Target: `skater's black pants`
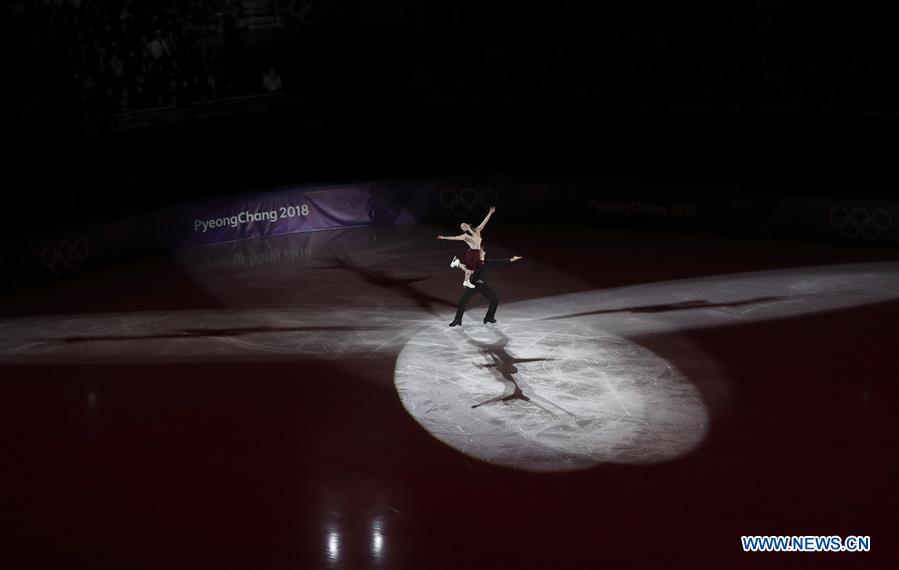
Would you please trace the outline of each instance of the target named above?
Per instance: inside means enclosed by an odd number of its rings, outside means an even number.
[[[494,318],[498,305],[498,299],[494,291],[486,283],[480,282],[474,282],[475,288],[463,288],[465,289],[459,301],[454,321],[461,322],[467,304],[476,293],[480,293],[488,299],[489,303],[489,308],[483,320],[495,319]]]

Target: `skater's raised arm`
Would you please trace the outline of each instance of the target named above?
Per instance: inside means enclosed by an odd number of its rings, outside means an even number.
[[[479,232],[485,227],[491,216],[495,211],[496,207],[490,207],[490,208],[487,214],[484,219],[479,226],[475,229]]]
[[[462,235],[454,236],[445,236],[439,235],[438,234],[437,239],[444,240],[448,240],[463,241],[467,236],[467,234],[460,234]]]

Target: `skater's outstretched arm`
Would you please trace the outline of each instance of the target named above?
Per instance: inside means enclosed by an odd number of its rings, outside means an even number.
[[[521,259],[523,259],[523,257],[517,255],[507,259],[493,259],[485,260],[491,263],[513,263]]]
[[[476,231],[480,232],[486,225],[490,218],[493,213],[495,212],[496,208],[491,206],[487,214],[484,219],[478,227],[477,225]]]
[[[442,240],[450,240],[463,241],[467,236],[468,238],[467,234],[460,234],[462,235],[454,236],[445,236],[439,235],[438,234],[437,239]]]

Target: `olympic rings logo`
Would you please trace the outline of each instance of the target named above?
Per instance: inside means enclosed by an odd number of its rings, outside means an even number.
[[[341,8],[327,0],[290,0],[288,8],[290,14],[299,19],[303,24],[310,25],[316,24],[328,12],[338,15],[342,14]]]
[[[842,206],[836,206],[831,208],[829,217],[831,225],[838,229],[844,238],[851,239],[861,237],[869,241],[875,241],[886,231],[892,227],[892,216],[886,209],[877,209],[872,212],[867,209],[859,207],[849,209]]]
[[[55,246],[51,245],[47,245],[43,250],[41,256],[41,260],[44,266],[57,276],[69,271],[74,272],[79,270],[90,253],[90,249],[89,242],[83,238],[78,238],[74,242],[70,243],[64,240]]]
[[[493,189],[488,187],[484,188],[479,191],[471,188],[467,187],[461,190],[457,190],[453,188],[446,188],[441,191],[439,198],[441,206],[451,211],[456,217],[461,218],[486,214],[491,206],[496,206],[498,202],[498,193]]]

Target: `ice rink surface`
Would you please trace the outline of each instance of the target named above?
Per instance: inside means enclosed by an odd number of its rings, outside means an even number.
[[[461,290],[462,273],[447,266],[458,245],[433,239],[447,228],[413,227],[338,230],[206,247],[74,277],[0,298],[0,386],[4,391],[0,443],[8,457],[0,500],[5,547],[0,566],[12,568],[261,568],[736,567],[887,567],[896,560],[897,510],[896,380],[899,376],[899,254],[896,250],[628,231],[497,225],[484,234],[489,258],[523,255],[523,261],[493,269],[489,280],[501,299],[496,324],[482,324],[486,301],[476,295],[460,327],[448,328]],[[863,555],[747,555],[738,546],[741,534],[871,535],[873,552]]]

